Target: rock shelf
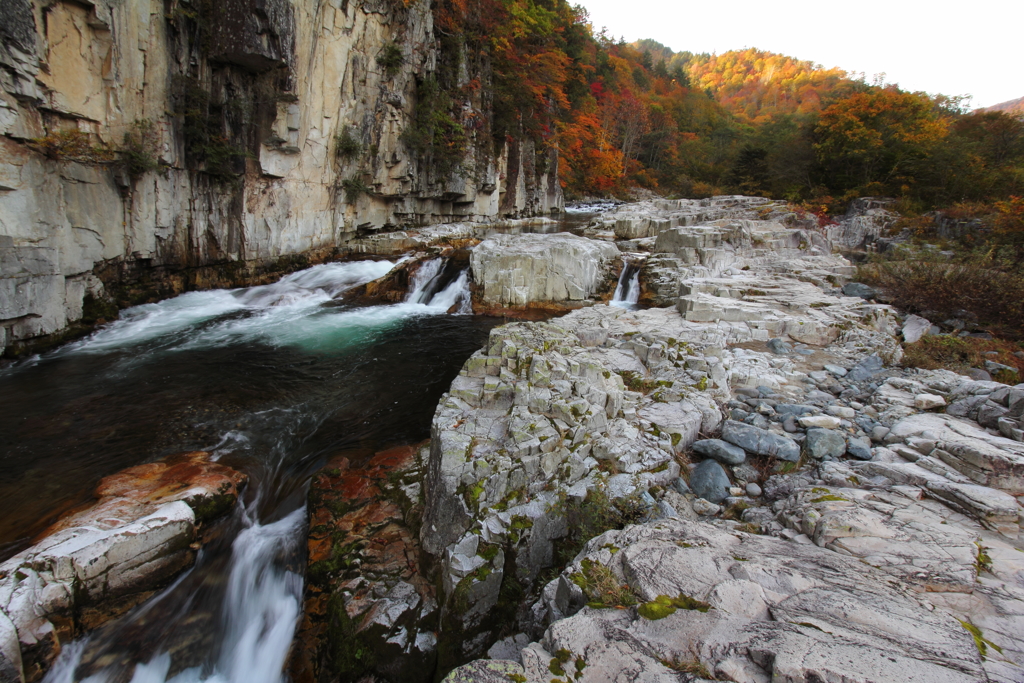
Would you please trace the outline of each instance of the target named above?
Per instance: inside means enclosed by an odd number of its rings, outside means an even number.
[[[229,511],[247,479],[244,474],[211,461],[209,452],[192,452],[167,458],[163,461],[133,467],[101,480],[96,492],[97,502],[55,523],[34,546],[0,564],[0,681],[31,681],[39,679],[59,652],[70,639],[105,622],[141,602],[194,562],[201,527]]]
[[[595,305],[543,323],[516,322],[493,330],[488,345],[469,360],[436,410],[424,483],[423,547],[439,564],[442,621],[462,658],[489,656],[452,671],[451,681],[794,680],[1020,681],[1024,654],[1024,546],[1021,539],[1024,453],[1020,428],[1023,388],[973,380],[950,372],[899,368],[901,314],[846,283],[854,271],[822,232],[780,203],[732,197],[698,202],[646,202],[609,211],[586,231],[594,240],[618,240],[620,248],[650,252],[641,276],[646,311]],[[557,561],[569,536],[567,507],[593,498],[596,492],[610,501],[635,500],[647,511],[637,523],[593,537],[565,566]],[[511,593],[524,597],[516,610],[505,604]]]

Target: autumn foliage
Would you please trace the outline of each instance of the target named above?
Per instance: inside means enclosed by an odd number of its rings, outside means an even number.
[[[509,139],[530,138],[538,149],[558,148],[559,178],[567,196],[624,194],[637,185],[671,195],[696,196],[727,192],[772,196],[836,211],[857,195],[897,196],[922,209],[962,202],[1011,202],[1024,194],[1024,121],[1002,112],[966,112],[962,99],[907,92],[879,81],[872,84],[843,71],[752,48],[718,55],[677,53],[649,39],[630,45],[591,30],[585,10],[561,0],[437,0],[432,4],[443,68],[436,78],[443,93],[431,113],[435,126],[420,125],[421,149],[445,152],[445,136],[488,135],[497,150]],[[486,115],[473,120],[467,102]]]

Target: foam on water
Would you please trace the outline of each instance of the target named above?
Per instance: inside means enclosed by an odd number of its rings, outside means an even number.
[[[266,324],[285,326],[319,308],[343,292],[387,274],[394,265],[391,261],[364,261],[360,262],[325,264],[287,275],[276,283],[244,289],[191,292],[153,304],[140,305],[122,311],[119,320],[103,327],[87,338],[64,348],[61,352],[106,352],[152,342],[165,349],[192,348],[200,340],[208,344],[227,344],[253,337],[252,331]],[[244,321],[255,318],[249,325]]]
[[[622,271],[610,305],[623,308],[631,309],[635,307],[639,300],[640,290],[639,282],[640,268],[634,264],[627,262]]]

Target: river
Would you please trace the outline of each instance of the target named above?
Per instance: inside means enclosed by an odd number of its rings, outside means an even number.
[[[275,284],[244,289],[196,292],[122,311],[120,318],[82,340],[0,371],[0,501],[0,547],[5,557],[27,546],[33,537],[66,510],[89,501],[100,477],[177,452],[201,449],[249,475],[249,483],[232,515],[218,525],[193,568],[151,600],[65,649],[45,680],[59,683],[227,681],[254,683],[279,681],[300,613],[306,525],[305,499],[309,478],[331,457],[341,454],[356,463],[387,447],[426,439],[433,410],[466,358],[485,343],[487,333],[499,320],[468,315],[467,272],[436,285],[444,270],[439,262],[423,266],[405,303],[355,307],[337,298],[345,291],[387,273],[391,261],[322,264],[287,276]]]

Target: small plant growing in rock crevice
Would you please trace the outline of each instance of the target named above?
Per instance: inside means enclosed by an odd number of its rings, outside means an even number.
[[[388,78],[392,78],[398,73],[405,62],[405,58],[399,45],[394,42],[388,42],[382,48],[376,59],[376,63],[383,68],[385,73]]]
[[[581,571],[572,574],[570,580],[582,590],[588,601],[588,606],[595,608],[627,607],[637,604],[637,599],[628,585],[621,584],[611,569],[602,564],[586,558],[581,563]]]
[[[155,125],[150,119],[141,119],[134,121],[124,135],[122,145],[117,151],[120,162],[128,176],[132,179],[136,179],[148,172],[154,171],[160,168],[159,159],[159,135]]]
[[[336,155],[341,159],[347,161],[359,156],[362,151],[362,145],[352,134],[349,128],[345,127],[336,137]]]
[[[93,144],[92,136],[77,129],[68,129],[51,132],[42,137],[29,140],[30,145],[52,160],[59,161],[73,161],[83,163],[106,163],[112,161],[116,158],[114,151],[103,146]]]
[[[565,516],[570,533],[559,546],[558,553],[563,564],[568,562],[580,552],[587,541],[611,529],[620,529],[630,524],[642,521],[647,518],[648,510],[641,498],[641,493],[639,489],[629,496],[612,500],[602,486],[590,490],[582,501],[570,500],[563,494],[556,505]]]
[[[346,203],[351,204],[355,203],[362,195],[370,193],[373,189],[359,178],[350,178],[342,181],[341,186],[344,192]]]

